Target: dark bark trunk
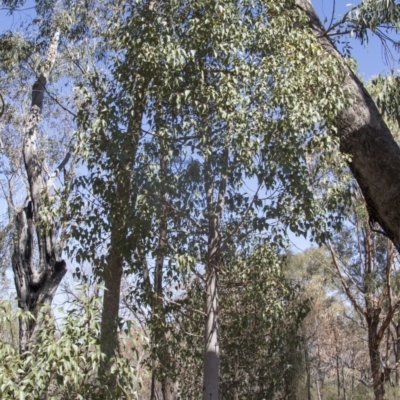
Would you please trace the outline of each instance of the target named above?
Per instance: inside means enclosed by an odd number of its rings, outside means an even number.
[[[26,206],[16,214],[15,219],[14,246],[12,260],[12,264],[19,306],[22,310],[31,312],[35,317],[43,306],[47,307],[51,305],[56,291],[66,271],[66,264],[64,260],[60,260],[62,249],[57,246],[54,223],[48,219],[43,219],[43,203],[48,195],[47,186],[42,174],[43,169],[37,153],[36,144],[39,131],[39,125],[42,113],[44,95],[49,74],[55,62],[59,38],[58,31],[52,39],[49,46],[46,59],[35,83],[32,88],[32,99],[23,146],[23,156],[29,184],[29,194],[30,200]],[[21,353],[29,349],[30,344],[33,340],[35,331],[40,327],[33,319],[20,318],[19,332],[20,339],[19,348]],[[38,262],[35,261],[34,237],[36,233],[38,252]]]
[[[341,370],[342,376],[342,382],[343,392],[343,396],[344,400],[347,400],[346,384],[345,380],[344,369],[343,362],[342,364]]]
[[[387,235],[391,239],[398,250],[400,250],[400,149],[378,111],[375,104],[361,83],[342,60],[343,67],[348,73],[343,85],[353,99],[352,105],[343,111],[338,121],[338,134],[340,141],[340,151],[351,156],[350,168],[362,191],[366,202],[371,222],[378,222]],[[343,60],[331,42],[324,34],[324,29],[309,0],[296,0],[296,5],[303,10],[309,18],[311,28],[320,43],[328,53],[335,55],[338,59]]]
[[[339,362],[339,358],[337,354],[336,359],[336,364],[337,382],[337,396],[338,400],[340,400],[340,373]]]
[[[308,352],[307,344],[304,344],[304,350],[305,362],[306,376],[307,396],[307,400],[311,400],[312,399],[311,394],[311,379],[310,362]]]
[[[111,227],[111,234],[107,264],[103,274],[105,289],[103,297],[103,307],[101,325],[100,347],[105,356],[100,369],[102,375],[109,374],[113,356],[118,356],[119,348],[118,325],[121,284],[124,262],[131,249],[127,249],[127,240],[128,230],[132,221],[127,217],[130,213],[131,208],[135,206],[135,188],[133,182],[133,170],[136,160],[136,156],[139,142],[145,97],[142,91],[142,96],[137,96],[133,113],[128,125],[127,132],[120,134],[121,143],[118,156],[114,153],[108,155],[110,159],[115,158],[114,171],[116,183],[115,197],[111,205],[109,219]],[[111,376],[109,386],[113,386],[115,382]]]
[[[385,381],[384,377],[384,373],[382,372],[380,351],[379,348],[380,342],[377,337],[378,322],[373,320],[371,321],[367,321],[368,327],[368,340],[370,363],[371,367],[371,371],[373,382],[373,388],[375,400],[383,400],[385,395],[384,383]]]
[[[174,381],[170,378],[171,358],[170,349],[168,345],[168,337],[163,329],[165,325],[163,294],[163,273],[167,242],[167,195],[166,191],[167,177],[167,164],[165,152],[165,146],[161,142],[160,159],[160,215],[158,252],[155,265],[154,286],[156,296],[154,309],[156,317],[160,319],[161,328],[160,333],[156,339],[156,342],[160,342],[158,360],[161,370],[161,387],[163,400],[174,400],[175,396],[174,389]]]
[[[110,244],[111,250],[107,265],[107,269],[104,274],[104,285],[105,289],[103,297],[103,307],[101,323],[101,352],[105,354],[104,364],[102,366],[103,373],[108,371],[112,357],[118,354],[119,347],[118,334],[118,320],[120,297],[121,282],[123,270],[123,257],[118,251],[118,245],[115,243],[117,239],[112,235]]]

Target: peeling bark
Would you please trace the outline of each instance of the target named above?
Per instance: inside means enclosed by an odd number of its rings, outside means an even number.
[[[326,35],[323,27],[309,0],[296,0],[295,4],[305,12],[309,19],[311,29],[318,41],[326,51],[341,60],[342,65],[347,74],[344,84],[345,88],[353,99],[353,104],[343,111],[338,120],[338,134],[341,152],[351,156],[350,168],[361,189],[367,205],[371,223],[378,222],[386,234],[393,242],[396,247],[400,252],[400,149],[395,141],[372,99],[360,81],[345,63],[342,57]]]
[[[42,174],[43,168],[37,154],[36,143],[39,132],[39,125],[42,113],[44,95],[48,78],[56,59],[59,36],[59,32],[56,32],[50,43],[47,54],[47,58],[37,79],[32,88],[32,100],[26,128],[23,146],[23,156],[29,184],[29,203],[15,215],[14,248],[12,259],[12,264],[19,307],[24,311],[30,311],[35,318],[42,307],[51,305],[56,291],[66,271],[66,262],[60,259],[62,249],[57,244],[53,222],[43,218],[43,202],[49,194]],[[33,319],[21,318],[19,330],[20,341],[19,346],[21,354],[28,350],[38,325]],[[34,250],[35,244],[34,237],[36,233],[38,252]],[[35,254],[39,254],[38,261],[35,260]]]

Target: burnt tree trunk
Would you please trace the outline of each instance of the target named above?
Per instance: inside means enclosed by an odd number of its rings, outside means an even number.
[[[42,113],[44,95],[49,74],[55,62],[60,32],[56,32],[50,43],[47,54],[47,58],[32,88],[32,100],[23,145],[23,156],[29,184],[29,201],[26,207],[19,211],[15,217],[14,246],[12,260],[12,264],[18,299],[18,306],[24,311],[30,311],[36,318],[41,307],[50,306],[56,291],[66,271],[66,264],[64,260],[60,260],[62,249],[57,246],[54,224],[47,217],[45,224],[43,217],[43,202],[48,194],[47,186],[43,176],[43,168],[38,156],[36,145],[39,132],[39,125]],[[35,319],[20,318],[19,331],[19,348],[21,353],[28,350],[38,325]],[[34,235],[36,234],[38,251],[36,253]],[[38,261],[35,257],[38,252]]]
[[[371,222],[378,222],[387,235],[393,242],[396,247],[400,252],[400,149],[382,118],[374,102],[359,80],[344,62],[340,54],[326,35],[323,27],[309,0],[295,0],[296,6],[303,10],[309,19],[310,26],[318,41],[326,51],[342,60],[343,68],[348,72],[344,84],[345,88],[353,99],[352,105],[343,111],[338,120],[338,136],[340,140],[340,151],[351,156],[350,168],[361,189],[365,199]]]

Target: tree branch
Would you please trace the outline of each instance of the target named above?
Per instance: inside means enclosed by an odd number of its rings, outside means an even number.
[[[344,279],[335,253],[330,242],[329,243],[329,247],[332,257],[332,259],[337,271],[343,287],[345,290],[346,294],[348,298],[356,309],[358,311],[365,317],[366,317],[366,313],[365,311],[358,303],[351,292],[349,287]]]

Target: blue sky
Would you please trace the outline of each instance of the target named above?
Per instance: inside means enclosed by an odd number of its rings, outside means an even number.
[[[381,73],[388,73],[392,70],[397,71],[399,68],[399,63],[392,61],[389,65],[384,62],[384,56],[380,40],[375,35],[371,35],[368,44],[363,45],[356,39],[351,40],[352,52],[352,56],[357,60],[359,67],[359,72],[364,79],[367,80],[372,76]],[[349,2],[348,0],[313,0],[312,2],[322,21],[326,19],[330,22],[333,6],[335,3],[335,14],[337,17],[346,13],[351,7],[360,3],[360,1]],[[399,60],[398,55],[394,54]]]

